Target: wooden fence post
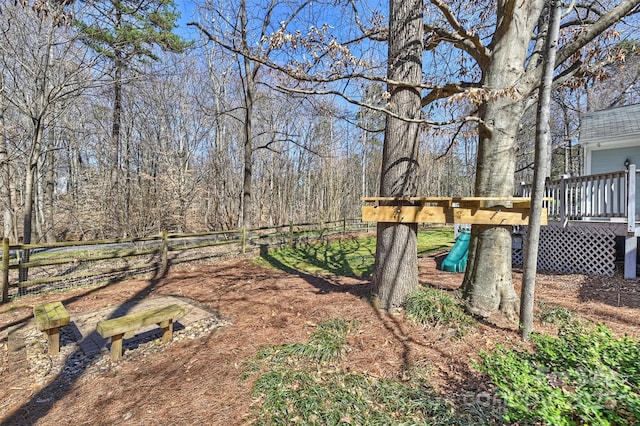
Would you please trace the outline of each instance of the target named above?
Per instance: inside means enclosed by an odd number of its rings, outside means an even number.
[[[3,246],[2,269],[2,279],[1,283],[2,289],[2,298],[1,303],[8,303],[9,272],[9,238],[5,237],[3,240]]]
[[[293,223],[294,222],[290,221],[289,228],[288,241],[288,245],[289,247],[293,247]]]
[[[161,257],[162,267],[161,265],[162,271],[160,272],[164,275],[168,270],[169,263],[168,262],[168,232],[165,230],[163,230],[162,233]]]

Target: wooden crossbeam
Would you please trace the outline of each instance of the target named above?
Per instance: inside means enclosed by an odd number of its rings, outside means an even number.
[[[501,205],[506,207],[521,208],[530,208],[531,204],[531,198],[525,197],[362,197],[361,200],[367,203],[373,203],[376,205],[422,205],[453,206],[474,208],[472,207],[485,207]],[[543,200],[548,201],[553,199],[546,197]]]
[[[527,225],[529,221],[530,210],[525,208],[481,207],[416,206],[391,206],[375,205],[375,206],[362,206],[362,221],[367,222],[410,223],[471,224],[498,225]],[[547,225],[547,211],[543,208],[542,215],[542,224]]]
[[[453,217],[449,214],[450,212],[448,208],[437,206],[433,207],[409,206],[362,206],[362,221],[367,222],[387,222],[410,223],[452,223]]]
[[[530,209],[516,208],[503,209],[494,207],[492,208],[453,208],[454,224],[470,224],[493,225],[528,225],[530,213]],[[541,225],[547,225],[547,212],[544,208],[541,215]]]

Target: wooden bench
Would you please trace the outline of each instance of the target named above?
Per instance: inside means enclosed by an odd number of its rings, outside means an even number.
[[[50,354],[55,354],[59,353],[59,332],[60,328],[69,324],[70,322],[70,317],[62,303],[60,301],[35,306],[33,310],[38,330],[44,332],[48,339],[48,350]]]
[[[123,339],[133,337],[138,329],[149,325],[156,324],[162,328],[162,343],[167,343],[172,340],[173,324],[174,321],[184,316],[184,308],[176,304],[172,304],[166,306],[131,314],[124,316],[112,319],[100,321],[97,325],[97,332],[104,338],[111,338],[111,360],[116,361],[122,357]]]

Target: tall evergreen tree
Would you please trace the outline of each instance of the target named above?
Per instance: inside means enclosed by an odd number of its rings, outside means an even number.
[[[130,199],[129,185],[121,183],[120,169],[125,171],[125,180],[129,181],[129,146],[125,143],[124,152],[121,143],[121,134],[123,107],[123,90],[125,72],[140,61],[150,60],[159,61],[159,50],[181,53],[187,49],[189,43],[174,32],[179,15],[173,0],[104,0],[85,2],[91,10],[83,20],[76,23],[85,43],[110,61],[113,93],[113,111],[109,157],[109,185],[106,209],[110,214],[114,222],[115,232],[120,235],[129,233],[128,222]]]

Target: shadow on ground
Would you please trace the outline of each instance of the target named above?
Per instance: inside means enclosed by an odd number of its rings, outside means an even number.
[[[46,416],[58,399],[62,399],[65,395],[69,394],[75,382],[94,361],[102,355],[98,353],[87,357],[79,346],[76,351],[69,355],[65,361],[65,365],[55,379],[32,396],[30,400],[17,409],[8,417],[2,421],[2,425],[29,425],[36,424],[41,419]],[[129,302],[143,299],[148,296],[166,275],[166,271],[156,270],[155,274],[149,281],[148,285],[121,304],[109,318],[115,318],[126,315],[133,304]],[[97,288],[85,293],[63,300],[63,304],[69,304],[74,300],[84,297],[93,292],[97,292],[101,288]],[[74,374],[62,374],[66,371],[74,371]],[[89,335],[84,338],[96,338],[96,336]],[[97,331],[93,329],[92,333],[97,335]],[[139,345],[140,341],[133,343]]]

